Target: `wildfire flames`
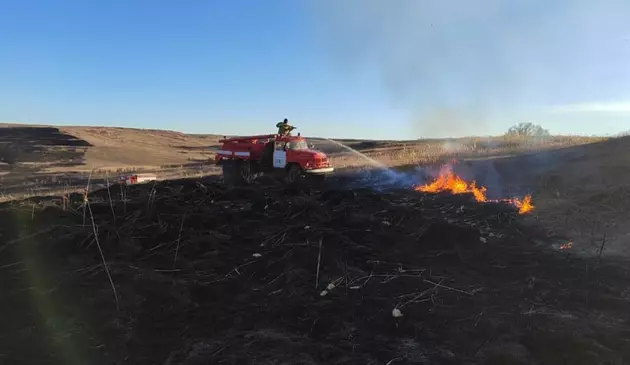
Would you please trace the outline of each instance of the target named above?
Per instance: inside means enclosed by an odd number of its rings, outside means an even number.
[[[564,244],[559,247],[560,250],[564,250],[569,249],[573,246],[573,242],[568,242]]]
[[[448,192],[454,194],[471,193],[477,202],[506,202],[511,204],[519,209],[519,214],[524,214],[532,211],[534,207],[532,204],[530,195],[526,195],[523,199],[515,198],[509,199],[489,200],[486,195],[487,190],[484,186],[477,187],[475,182],[467,182],[460,177],[456,175],[449,169],[443,168],[437,178],[431,183],[415,187],[415,191],[427,192],[431,193]]]
[[[509,199],[509,201],[519,209],[519,214],[524,214],[532,211],[534,208],[533,204],[531,203],[531,199],[532,199],[531,195],[525,195],[522,200],[517,198]]]
[[[487,202],[486,192],[487,188],[483,187],[477,188],[474,181],[472,183],[468,183],[458,176],[457,176],[451,171],[446,171],[443,169],[438,177],[432,182],[428,184],[416,187],[415,190],[425,192],[435,193],[448,191],[453,194],[472,193],[478,202]]]

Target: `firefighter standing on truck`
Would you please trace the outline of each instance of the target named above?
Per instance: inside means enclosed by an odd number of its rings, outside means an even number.
[[[297,127],[292,126],[288,124],[288,119],[286,118],[281,122],[277,123],[276,126],[278,129],[278,134],[283,136],[287,136],[290,135],[291,131]]]

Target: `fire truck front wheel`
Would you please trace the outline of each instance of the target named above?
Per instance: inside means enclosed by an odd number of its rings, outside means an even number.
[[[286,182],[290,184],[294,184],[300,182],[301,178],[302,178],[303,172],[300,166],[296,164],[291,164],[288,168],[286,174]]]

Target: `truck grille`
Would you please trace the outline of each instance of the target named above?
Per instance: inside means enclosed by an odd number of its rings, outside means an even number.
[[[315,168],[328,167],[328,165],[329,163],[327,158],[315,158],[314,165]]]

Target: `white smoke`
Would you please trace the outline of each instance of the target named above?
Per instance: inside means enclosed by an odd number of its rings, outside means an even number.
[[[625,0],[560,0],[551,2],[539,0],[525,1],[501,0],[312,0],[312,11],[320,36],[343,71],[374,72],[378,74],[393,103],[402,104],[412,113],[419,132],[429,136],[481,135],[491,132],[490,124],[506,116],[516,118],[505,120],[505,130],[530,110],[558,104],[571,104],[578,100],[589,100],[614,97],[630,83],[630,51],[627,38],[630,33],[630,2]]]

